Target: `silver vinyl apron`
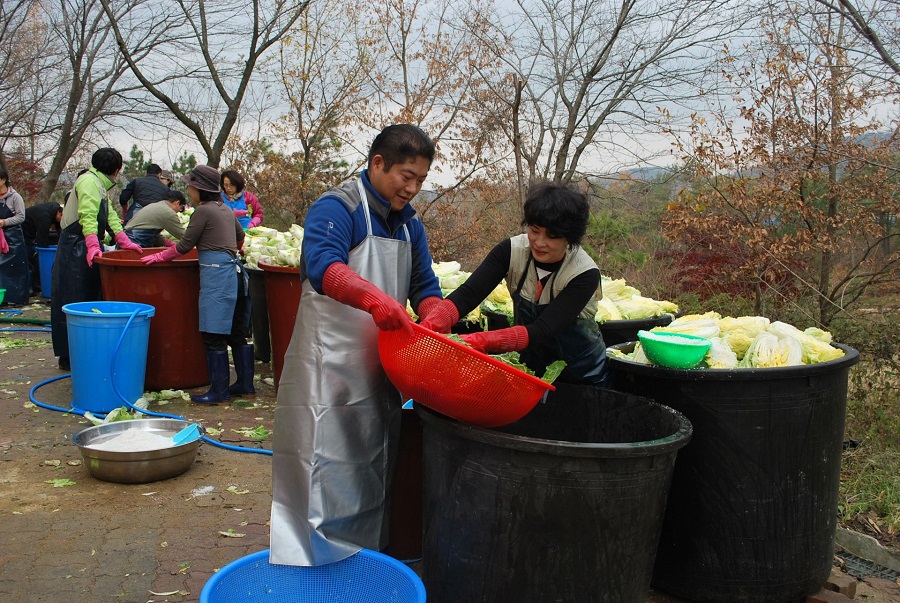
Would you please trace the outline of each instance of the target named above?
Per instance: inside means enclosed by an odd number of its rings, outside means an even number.
[[[364,548],[379,550],[385,546],[388,527],[385,507],[399,435],[402,398],[383,372],[377,349],[378,328],[369,314],[315,292],[309,281],[304,282],[292,339],[287,350],[278,392],[273,443],[273,495],[270,561],[275,564],[298,565],[325,565],[348,557]],[[412,261],[408,230],[404,227],[406,242],[373,236],[366,193],[360,180],[358,186],[367,222],[367,237],[349,253],[348,266],[402,304],[407,300]]]

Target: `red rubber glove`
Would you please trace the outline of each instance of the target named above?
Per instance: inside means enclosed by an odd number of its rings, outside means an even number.
[[[234,215],[239,218],[248,216],[248,211],[245,209],[236,209],[238,210],[234,210]]]
[[[143,251],[141,247],[135,243],[130,240],[124,230],[117,233],[114,237],[115,242],[120,249],[127,249],[139,252],[140,253]]]
[[[176,242],[170,239],[166,238],[163,242],[165,247],[174,247],[176,244]]]
[[[9,247],[5,237],[5,235],[2,229],[0,229],[0,254],[5,254],[9,252]]]
[[[428,298],[420,304],[419,309],[424,318],[419,322],[422,326],[438,333],[449,333],[452,326],[456,324],[460,318],[460,314],[458,309],[454,303],[448,299],[441,300],[431,306],[427,310],[423,307],[430,300],[439,298]]]
[[[98,257],[102,257],[102,252],[97,235],[95,234],[89,234],[85,236],[85,241],[87,249],[86,260],[89,267],[92,267],[94,258]]]
[[[181,256],[174,245],[170,247],[167,247],[164,251],[142,257],[141,260],[143,264],[148,265],[159,262],[169,261]]]
[[[388,330],[410,329],[411,320],[404,306],[358,275],[348,266],[340,262],[335,262],[329,266],[325,273],[322,286],[326,295],[340,302],[370,313],[379,329]]]
[[[515,351],[520,351],[528,346],[529,340],[527,329],[523,326],[515,326],[509,328],[463,335],[460,336],[465,342],[475,349],[488,354]]]

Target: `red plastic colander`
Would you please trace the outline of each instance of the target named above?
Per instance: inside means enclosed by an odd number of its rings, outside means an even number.
[[[457,420],[484,427],[498,427],[518,420],[531,411],[544,394],[555,389],[552,385],[476,350],[411,322],[412,330],[379,331],[379,355],[387,376],[403,395],[427,407]]]

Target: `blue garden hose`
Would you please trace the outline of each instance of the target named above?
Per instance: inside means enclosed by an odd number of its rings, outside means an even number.
[[[155,412],[138,407],[124,397],[118,389],[114,378],[115,370],[115,360],[128,328],[141,309],[136,309],[130,316],[122,330],[111,358],[110,367],[111,384],[115,393],[125,404],[129,409],[149,416],[175,419],[190,422],[183,417],[171,414]],[[40,387],[61,379],[71,377],[71,373],[44,380],[31,388],[29,395],[30,401],[41,408],[67,413],[76,413],[83,416],[87,412],[73,406],[67,409],[44,403],[37,400],[35,394]],[[241,452],[273,455],[272,451],[264,449],[249,448],[241,446],[226,444],[202,435],[201,440],[223,449]],[[104,416],[104,414],[96,413]]]

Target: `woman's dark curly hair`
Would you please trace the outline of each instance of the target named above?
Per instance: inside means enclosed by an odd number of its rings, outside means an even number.
[[[587,196],[563,184],[545,182],[532,185],[530,189],[524,205],[523,225],[543,227],[552,236],[565,238],[570,246],[579,245],[586,232],[590,214]]]

